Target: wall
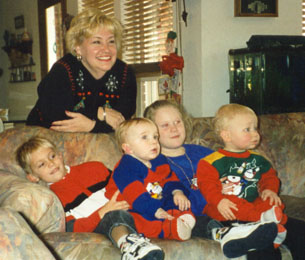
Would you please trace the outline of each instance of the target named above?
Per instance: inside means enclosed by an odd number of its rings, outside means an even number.
[[[188,14],[188,27],[183,26],[182,36],[184,40],[183,45],[183,55],[185,59],[184,80],[184,105],[191,114],[195,116],[212,116],[220,105],[229,103],[229,94],[225,92],[229,87],[228,58],[228,49],[244,48],[251,35],[257,34],[266,35],[301,35],[302,31],[301,25],[302,19],[302,0],[278,0],[279,4],[279,17],[275,18],[241,17],[234,17],[234,0],[223,0],[191,1],[186,1],[186,7]]]
[[[15,30],[14,17],[21,15],[24,15],[24,19],[25,27],[30,34],[33,40],[33,59],[36,65],[32,68],[36,75],[36,81],[32,82],[13,83],[9,83],[10,75],[10,69],[9,71],[10,63],[7,54],[0,48],[0,66],[3,70],[3,74],[0,80],[0,108],[2,107],[9,108],[9,120],[25,120],[27,116],[37,99],[37,87],[41,79],[40,68],[39,35],[38,21],[37,0],[16,0],[12,1],[6,0],[0,0],[0,47],[4,47],[5,43],[3,37],[4,30],[8,30],[13,33],[20,34],[24,32],[24,29]],[[74,16],[77,12],[77,5],[74,4],[76,0],[67,0],[67,11]]]
[[[2,50],[0,50],[0,58],[1,62],[0,65],[3,69],[4,73],[0,80],[0,107],[9,107],[9,119],[14,120],[23,120],[29,112],[31,107],[35,102],[37,98],[36,91],[37,84],[40,80],[40,65],[38,29],[37,0],[20,0],[18,1],[0,1],[0,33],[1,37],[0,42],[0,47],[4,47],[5,43],[3,37],[4,30],[9,30],[10,33],[22,34],[25,29],[15,29],[14,18],[20,15],[24,15],[24,21],[25,27],[32,37],[33,43],[33,59],[36,65],[32,68],[36,74],[37,82],[9,83],[10,75],[10,69],[9,71],[10,63],[7,54]]]
[[[229,103],[229,96],[225,90],[229,89],[228,56],[229,49],[241,48],[246,47],[246,41],[254,34],[301,35],[301,0],[279,0],[279,18],[256,18],[234,17],[234,0],[186,0],[187,22],[187,28],[182,21],[182,31],[183,45],[182,54],[185,60],[184,77],[184,89],[183,102],[187,110],[194,116],[212,116],[220,105]],[[4,46],[3,33],[5,29],[14,31],[14,17],[23,14],[25,19],[25,25],[33,36],[33,57],[36,64],[35,69],[37,82],[9,84],[9,63],[6,53],[0,49],[0,67],[4,69],[4,74],[0,79],[0,107],[9,107],[11,112],[11,119],[25,119],[31,107],[37,99],[36,89],[40,79],[40,64],[38,34],[37,0],[0,0],[0,47]],[[67,6],[68,13],[75,15],[77,9],[75,4],[76,0],[67,0]]]

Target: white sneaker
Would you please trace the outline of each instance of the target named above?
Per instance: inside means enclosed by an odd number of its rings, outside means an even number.
[[[248,251],[257,250],[261,250],[271,245],[277,235],[277,226],[274,222],[268,223],[255,222],[257,223],[237,224],[229,227],[217,228],[212,229],[212,235],[213,239],[220,242],[221,246],[223,252],[226,257],[231,258],[239,257],[246,254]]]
[[[150,243],[150,240],[142,235],[138,234],[129,234],[126,238],[126,242],[123,243],[121,247],[122,256],[121,260],[163,260],[164,258],[164,253],[162,249],[158,246],[154,244]]]

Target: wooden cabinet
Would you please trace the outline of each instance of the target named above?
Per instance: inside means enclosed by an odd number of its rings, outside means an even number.
[[[305,48],[280,47],[282,48],[267,48],[256,51],[248,49],[229,50],[230,89],[230,103],[239,103],[250,107],[258,114],[273,114],[278,113],[301,112],[305,112]]]

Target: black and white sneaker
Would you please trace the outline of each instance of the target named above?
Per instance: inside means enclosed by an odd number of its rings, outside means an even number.
[[[248,251],[259,250],[266,248],[272,244],[274,240],[278,233],[276,224],[272,222],[268,223],[254,222],[256,223],[238,224],[233,224],[231,227],[215,228],[212,231],[212,236],[215,241],[219,241],[221,243],[221,247],[225,256],[231,258],[239,257],[246,254]]]
[[[121,247],[122,256],[122,260],[163,260],[164,258],[164,253],[162,249],[158,246],[156,245],[151,243],[149,239],[140,234],[129,234],[126,238],[126,242],[123,243]]]

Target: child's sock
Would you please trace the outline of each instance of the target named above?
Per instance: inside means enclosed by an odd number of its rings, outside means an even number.
[[[127,241],[126,238],[128,235],[127,234],[122,236],[118,239],[117,244],[118,248],[121,248],[121,246],[123,243]]]
[[[261,214],[261,221],[264,222],[271,222],[280,223],[281,219],[282,221],[283,213],[281,208],[277,206],[273,206],[272,208],[266,211]]]
[[[190,214],[184,214],[180,216],[179,215],[179,219],[183,220],[186,224],[188,224],[191,229],[193,229],[194,225],[195,227],[196,220],[194,216]]]
[[[278,233],[274,241],[274,248],[278,248],[284,241],[286,237],[287,233],[287,232],[286,228],[282,225],[281,224],[277,224]]]
[[[183,214],[177,218],[177,233],[178,237],[182,240],[186,240],[190,238],[191,237],[192,229],[195,225],[196,221],[193,215],[189,214]]]

